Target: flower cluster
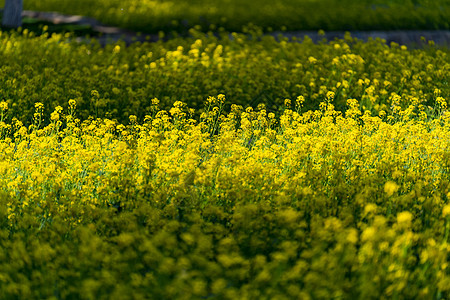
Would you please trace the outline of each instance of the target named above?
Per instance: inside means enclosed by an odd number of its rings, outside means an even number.
[[[160,109],[141,123],[133,115],[125,125],[105,118],[75,119],[77,102],[69,99],[70,113],[56,106],[47,126],[25,126],[18,121],[7,125],[0,142],[0,244],[5,262],[11,263],[0,270],[0,277],[10,284],[0,285],[0,292],[8,298],[50,297],[56,293],[62,298],[90,295],[94,298],[104,295],[151,295],[156,298],[213,297],[232,299],[243,295],[294,298],[329,298],[339,295],[346,298],[418,297],[424,299],[450,296],[448,263],[450,222],[449,191],[450,154],[449,150],[450,116],[446,108],[429,120],[410,115],[421,107],[396,111],[396,118],[373,116],[354,99],[348,101],[348,107],[344,112],[336,111],[333,104],[336,93],[327,90],[320,110],[299,112],[293,107],[286,107],[278,119],[261,104],[256,109],[233,105],[229,113],[222,112],[225,95],[207,98],[204,115],[199,119],[191,118],[187,103],[176,101],[169,112]],[[45,107],[38,102],[35,106],[38,122]],[[289,103],[302,106],[304,97],[300,96]],[[446,98],[438,98],[436,105],[442,105]],[[152,103],[156,108],[159,101],[153,98]],[[2,112],[8,107],[1,102]]]
[[[60,35],[34,37],[17,32],[3,33],[0,37],[0,56],[8,58],[0,67],[4,79],[0,84],[0,98],[7,103],[9,117],[15,116],[27,126],[32,122],[35,112],[32,105],[39,100],[47,109],[59,106],[69,109],[66,99],[76,99],[78,117],[83,120],[91,116],[102,118],[116,119],[122,123],[127,123],[130,115],[135,115],[140,120],[155,113],[156,106],[151,99],[159,99],[158,108],[169,111],[173,103],[181,99],[196,111],[197,118],[203,111],[203,101],[210,95],[226,94],[230,102],[244,107],[265,104],[267,111],[281,116],[285,99],[293,99],[292,104],[296,104],[296,98],[301,94],[302,111],[318,109],[320,102],[332,101],[337,111],[346,111],[347,99],[356,99],[364,108],[376,115],[391,108],[398,110],[422,104],[422,111],[412,111],[428,117],[439,112],[447,106],[440,99],[450,99],[450,90],[447,81],[450,68],[449,59],[449,50],[435,47],[413,50],[405,49],[394,43],[388,46],[381,40],[375,40],[365,43],[348,36],[344,39],[317,44],[306,38],[298,42],[287,43],[285,39],[278,41],[271,37],[257,35],[252,37],[242,34],[224,35],[220,37],[201,34],[192,29],[190,38],[179,38],[157,43],[136,43],[127,48],[121,43],[109,45],[103,48],[94,42],[90,44],[80,44],[66,39]],[[52,121],[51,117],[41,121],[44,126]]]

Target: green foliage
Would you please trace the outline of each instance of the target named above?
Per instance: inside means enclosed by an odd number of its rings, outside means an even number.
[[[156,207],[150,204],[151,199],[143,199],[137,207],[119,213],[105,207],[61,212],[47,225],[40,229],[33,221],[33,209],[23,214],[14,233],[4,226],[0,228],[1,285],[0,294],[3,299],[25,298],[30,299],[145,299],[149,298],[186,299],[205,297],[216,299],[235,299],[241,297],[269,299],[277,298],[311,298],[326,299],[337,297],[356,299],[391,297],[428,299],[432,297],[448,297],[448,272],[445,267],[448,248],[443,249],[442,234],[448,221],[437,216],[426,226],[418,220],[414,222],[416,235],[397,227],[395,221],[376,216],[356,215],[362,227],[375,226],[375,239],[356,242],[360,233],[354,224],[334,215],[315,214],[312,207],[300,210],[281,204],[272,209],[263,203],[238,205],[234,214],[223,212],[220,206],[212,204],[202,210],[193,209],[181,216],[174,206]],[[70,230],[63,218],[73,213],[86,215],[82,224]],[[2,195],[2,203],[8,200]],[[385,232],[394,232],[390,237]],[[343,210],[350,208],[344,204]]]
[[[88,36],[90,37],[94,37],[99,35],[99,33],[93,30],[93,28],[89,25],[82,25],[62,23],[55,24],[48,21],[44,21],[32,18],[28,18],[24,17],[22,20],[22,24],[21,29],[31,32],[36,35],[40,35],[45,33],[49,34],[58,33],[70,33],[75,36],[84,37]],[[4,28],[3,30],[7,31],[13,29]],[[0,20],[1,23],[1,17]]]
[[[410,0],[406,1],[370,0],[355,1],[351,0],[322,0],[318,1],[306,0],[285,0],[276,2],[268,0],[222,0],[214,1],[202,0],[174,1],[158,0],[154,1],[144,0],[99,0],[95,1],[87,0],[68,1],[60,0],[26,0],[24,4],[25,9],[44,11],[58,11],[64,13],[91,16],[105,23],[144,32],[172,31],[185,32],[190,28],[196,25],[201,25],[204,30],[223,28],[227,31],[241,31],[250,23],[263,27],[265,31],[270,29],[277,30],[369,30],[380,29],[384,30],[401,29],[449,29],[450,9],[448,1],[444,0]]]

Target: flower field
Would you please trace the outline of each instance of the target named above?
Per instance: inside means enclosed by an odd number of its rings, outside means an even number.
[[[335,92],[334,104],[338,110],[345,111],[347,99],[354,98],[374,114],[389,109],[393,101],[405,109],[413,101],[434,108],[434,89],[440,89],[442,98],[449,99],[448,73],[450,69],[448,48],[429,46],[424,49],[411,49],[395,44],[387,45],[381,40],[363,42],[348,35],[345,39],[315,44],[308,38],[292,43],[282,38],[280,42],[271,36],[261,36],[261,31],[256,28],[249,34],[233,34],[223,33],[222,37],[207,36],[193,29],[191,38],[180,38],[152,43],[136,43],[127,48],[123,43],[112,44],[102,48],[95,40],[89,44],[82,44],[59,34],[34,36],[34,32],[4,33],[0,36],[0,54],[5,58],[0,66],[0,94],[8,104],[10,119],[15,116],[27,126],[32,122],[35,101],[44,103],[44,115],[48,116],[56,105],[68,109],[67,99],[77,100],[77,116],[83,120],[91,116],[115,119],[126,124],[130,115],[136,115],[139,121],[152,112],[151,99],[160,99],[160,108],[168,111],[175,101],[183,101],[199,113],[204,107],[204,101],[210,96],[225,94],[227,98],[226,107],[228,112],[232,104],[256,106],[261,103],[266,104],[268,112],[273,112],[279,115],[283,108],[285,99],[295,99],[301,95],[305,97],[304,110],[319,109],[319,103],[324,100],[328,91]]]
[[[377,39],[364,42],[350,37],[315,44],[308,38],[292,41],[263,35],[263,28],[249,25],[244,33],[231,33],[222,28],[217,35],[203,33],[200,27],[189,30],[189,37],[134,44],[114,43],[101,47],[97,41],[79,42],[70,34],[41,34],[24,30],[0,32],[0,253],[0,299],[450,299],[450,116],[450,49],[435,46],[432,41],[418,49]],[[122,25],[132,27],[149,7],[170,6],[170,1],[131,1],[137,9],[125,19],[115,18]],[[62,11],[82,13],[87,1],[28,1],[28,6],[46,10],[59,3]],[[196,2],[186,14],[193,18],[204,13],[193,10],[204,2]],[[111,8],[105,18],[116,16],[116,1],[109,1]],[[141,26],[160,26],[168,17],[160,13],[162,19]],[[324,5],[329,2],[304,1],[305,5]],[[106,5],[106,1],[96,1],[95,5]]]
[[[391,112],[372,116],[369,111],[361,111],[357,99],[349,99],[344,113],[334,110],[334,93],[329,91],[319,110],[300,113],[304,98],[300,96],[289,104],[288,99],[282,115],[277,119],[261,105],[256,109],[233,105],[229,113],[222,112],[225,100],[223,95],[207,98],[208,109],[197,122],[189,117],[189,107],[178,100],[169,111],[158,110],[158,99],[151,100],[155,113],[138,123],[134,115],[126,125],[107,119],[78,120],[75,100],[69,100],[67,112],[58,106],[50,116],[50,125],[41,128],[43,103],[35,103],[34,123],[27,128],[17,120],[2,125],[0,174],[1,178],[1,255],[3,263],[0,274],[2,296],[6,298],[125,298],[233,298],[379,298],[384,297],[415,298],[448,297],[450,276],[448,268],[450,217],[449,188],[450,156],[449,149],[450,117],[444,100],[436,89],[436,114],[427,116],[422,105],[413,102],[406,110],[393,108]],[[2,120],[9,109],[6,102],[0,102]]]

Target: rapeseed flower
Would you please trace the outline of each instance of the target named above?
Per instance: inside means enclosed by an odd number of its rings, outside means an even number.
[[[450,205],[448,204],[447,204],[443,207],[442,212],[443,217],[445,217],[450,216]]]
[[[399,189],[399,187],[396,183],[392,181],[389,181],[385,183],[384,188],[385,193],[390,197],[391,196]]]
[[[397,222],[400,226],[408,228],[409,227],[410,227],[413,217],[413,216],[410,212],[406,211],[402,212],[400,212],[397,216]]]

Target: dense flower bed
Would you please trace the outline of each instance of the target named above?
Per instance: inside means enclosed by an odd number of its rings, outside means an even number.
[[[249,26],[243,35],[216,29],[231,23],[219,17],[213,27],[219,36],[190,29],[190,38],[176,38],[166,42],[101,45],[81,43],[69,34],[36,37],[26,30],[0,32],[0,268],[0,299],[369,299],[389,298],[450,299],[449,242],[450,220],[450,115],[448,111],[450,62],[449,49],[435,47],[432,42],[421,50],[373,39],[366,43],[349,37],[315,44],[309,39],[291,42],[262,35],[261,28]],[[89,7],[112,6],[101,14],[123,25],[143,24],[155,28],[177,18],[178,10],[163,10],[172,4],[166,1],[126,1],[128,12],[119,17],[121,7],[117,1],[89,1]],[[440,27],[442,10],[427,11],[418,0],[401,7],[390,0],[392,7],[374,7],[375,14],[346,19],[376,24],[382,10],[384,21],[395,15],[411,23],[412,10],[436,20]],[[25,1],[26,6],[42,9],[56,5],[63,11],[85,13],[86,1]],[[315,10],[334,1],[310,2],[304,22],[313,24],[311,10],[330,15],[329,22],[342,17],[343,10]],[[241,9],[236,24],[250,17],[263,26],[273,26],[266,13],[254,18],[262,10]],[[281,6],[270,4],[290,27],[298,16],[288,2]],[[201,0],[188,7],[178,4],[194,23]],[[150,8],[161,17],[142,21]],[[213,9],[204,22],[216,17]],[[220,10],[225,17],[234,11]],[[445,8],[446,2],[434,1]],[[263,0],[257,9],[266,7]]]
[[[285,107],[279,119],[262,105],[254,109],[232,104],[231,112],[223,113],[225,96],[209,97],[206,102],[207,107],[198,120],[191,119],[189,106],[179,100],[168,111],[159,110],[159,99],[151,99],[151,113],[141,122],[132,114],[127,125],[106,119],[77,120],[77,101],[69,100],[67,110],[57,106],[49,118],[50,125],[42,127],[44,105],[36,102],[32,125],[26,128],[19,120],[4,121],[10,105],[1,101],[0,178],[0,295],[4,298],[186,298],[236,299],[241,298],[343,298],[347,299],[392,298],[449,298],[450,274],[448,267],[450,218],[449,189],[450,156],[449,149],[450,119],[446,101],[437,88],[434,92],[434,110],[431,114],[419,101],[413,101],[405,110],[396,105],[374,116],[354,99],[348,99],[344,113],[334,109],[335,93],[329,90],[317,111],[304,110],[304,96],[285,100]]]
[[[337,110],[345,110],[347,98],[357,99],[363,106],[374,114],[387,109],[395,102],[405,109],[411,102],[418,102],[427,106],[434,106],[434,89],[440,89],[442,97],[448,99],[450,92],[448,77],[450,70],[450,60],[449,49],[430,46],[424,49],[411,50],[404,46],[384,44],[382,40],[375,40],[365,43],[348,36],[344,39],[316,44],[307,38],[300,43],[283,40],[278,42],[272,37],[261,37],[260,30],[256,29],[251,36],[223,33],[222,37],[207,37],[192,29],[193,38],[184,39],[180,38],[166,42],[134,44],[127,48],[121,43],[100,47],[97,43],[80,45],[60,35],[34,37],[31,32],[1,33],[0,40],[0,96],[8,103],[11,116],[15,116],[26,124],[30,124],[33,116],[33,106],[35,102],[42,102],[46,110],[60,105],[67,109],[67,99],[76,99],[79,118],[83,120],[90,116],[115,119],[122,123],[127,122],[130,115],[137,115],[139,122],[151,111],[151,98],[158,98],[161,102],[161,108],[168,109],[176,101],[181,100],[199,112],[203,107],[203,102],[209,95],[226,94],[229,102],[244,106],[266,103],[268,112],[281,113],[285,98],[295,99],[299,95],[305,96],[305,109],[319,109],[319,103],[325,99],[327,91],[334,91],[335,97],[334,102]]]
[[[145,32],[157,32],[161,30],[175,30],[179,32],[196,25],[201,25],[204,30],[222,28],[228,31],[240,31],[251,22],[268,30],[272,29],[277,30],[285,29],[290,30],[366,30],[381,29],[385,30],[400,29],[450,29],[450,6],[447,0],[362,0],[358,1],[348,0],[322,0],[318,1],[304,0],[284,0],[275,2],[268,0],[218,0],[214,1],[200,0],[169,1],[163,0],[79,0],[75,1],[57,0],[28,0],[24,2],[25,9],[43,11],[55,11],[71,14],[88,15],[106,23]],[[0,7],[5,1],[1,0]]]

